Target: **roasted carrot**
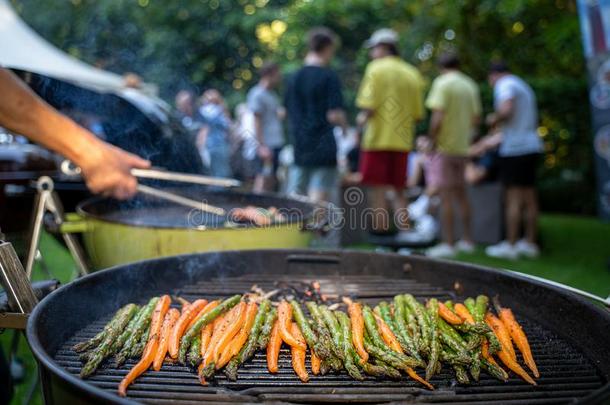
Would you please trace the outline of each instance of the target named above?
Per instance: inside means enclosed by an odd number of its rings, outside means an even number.
[[[481,353],[482,357],[488,361],[491,364],[501,369],[501,368],[497,363],[494,358],[489,352],[489,341],[485,338],[483,338],[482,343],[481,349]]]
[[[157,303],[153,312],[150,326],[149,339],[146,345],[141,359],[129,372],[120,383],[118,389],[119,396],[126,396],[126,392],[129,385],[138,377],[148,369],[153,362],[157,352],[162,325],[171,303],[171,299],[168,295],[164,295]]]
[[[368,353],[364,347],[364,319],[362,313],[362,307],[360,303],[350,302],[348,305],[348,313],[350,318],[352,337],[352,341],[357,353],[363,362],[367,362],[369,357]]]
[[[438,312],[439,316],[443,318],[444,320],[450,324],[457,325],[462,324],[464,321],[461,317],[457,315],[441,302],[439,302],[438,305]]]
[[[179,296],[176,296],[175,298],[181,306],[181,312],[184,312],[191,304],[189,301]]]
[[[495,316],[489,312],[485,316],[486,323],[491,327],[499,342],[503,351],[510,356],[511,359],[515,362],[517,361],[516,354],[512,345],[510,333],[501,321]]]
[[[199,299],[192,303],[187,309],[183,311],[180,317],[176,323],[171,333],[168,347],[170,356],[177,359],[180,346],[180,340],[192,318],[196,316],[201,309],[207,304],[207,300]]]
[[[527,382],[533,385],[537,384],[517,362],[516,360],[512,359],[510,355],[504,349],[503,345],[501,349],[497,354],[501,361],[511,370],[517,374]]]
[[[455,312],[465,323],[470,324],[475,324],[475,321],[472,315],[465,305],[461,303],[456,303],[454,306],[454,310]]]
[[[200,353],[203,359],[204,357],[206,352],[212,335],[213,327],[213,323],[210,323],[203,328],[202,329],[201,334],[201,338]]]
[[[220,358],[215,367],[219,369],[225,366],[241,349],[247,340],[253,325],[258,309],[258,305],[253,302],[248,303],[245,311],[244,320],[240,329],[221,354]]]
[[[320,372],[321,364],[321,360],[311,349],[310,351],[310,357],[311,367],[312,373],[317,376]]]
[[[399,353],[403,353],[403,350],[398,340],[390,328],[380,316],[376,312],[374,314],[378,329],[384,342],[389,347],[394,351]]]
[[[188,331],[201,317],[202,316],[210,311],[214,308],[219,305],[220,301],[221,300],[213,300],[215,301],[208,302],[191,320],[187,326],[185,330]]]
[[[180,316],[180,311],[172,307],[167,313],[164,320],[162,325],[158,348],[153,362],[153,368],[156,372],[160,370],[167,353],[170,335],[173,328],[175,324]]]
[[[294,370],[297,375],[302,382],[306,382],[309,380],[309,376],[306,370],[305,365],[306,350],[300,349],[301,345],[300,344],[297,346],[291,346],[291,350],[292,364]],[[292,335],[296,340],[304,346],[306,346],[306,343],[302,334],[297,324],[292,321],[290,331]]]
[[[427,381],[418,375],[412,368],[408,367],[406,369],[407,373],[411,378],[425,386],[431,390],[434,390],[434,386],[432,385]]]
[[[217,364],[220,358],[221,354],[229,344],[243,325],[245,318],[247,303],[242,300],[237,306],[236,313],[231,321],[227,326],[223,335],[219,339],[212,353],[212,361]]]
[[[501,308],[499,311],[499,318],[508,330],[512,339],[522,355],[524,361],[537,379],[540,376],[532,354],[530,346],[527,337],[519,323],[516,320],[511,309],[505,308]]]
[[[277,320],[276,320],[272,328],[268,343],[266,349],[266,353],[267,365],[269,372],[273,373],[277,373],[278,369],[278,364],[279,352],[282,344],[282,340],[279,331],[279,324]]]
[[[213,354],[218,343],[222,337],[223,337],[228,326],[234,321],[237,314],[238,306],[235,306],[228,312],[223,316],[218,318],[214,323],[212,334],[208,348],[203,358],[203,362],[204,366],[214,362]]]
[[[306,345],[304,341],[300,341],[294,336],[290,333],[292,318],[292,307],[289,302],[283,300],[278,307],[278,325],[279,331],[283,341],[292,347],[296,347],[304,351],[307,349]]]

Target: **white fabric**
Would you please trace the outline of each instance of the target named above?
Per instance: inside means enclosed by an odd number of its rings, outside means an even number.
[[[504,102],[508,100],[513,100],[513,113],[511,118],[502,124],[502,142],[499,149],[499,156],[517,156],[534,153],[538,153],[542,152],[542,142],[537,133],[538,117],[538,113],[535,95],[530,86],[521,79],[513,75],[506,75],[498,80],[494,87],[494,103],[496,110]]]
[[[0,66],[28,71],[90,87],[99,90],[120,89],[123,85],[123,78],[119,75],[95,68],[74,58],[54,47],[23,22],[11,7],[7,0],[0,0]]]

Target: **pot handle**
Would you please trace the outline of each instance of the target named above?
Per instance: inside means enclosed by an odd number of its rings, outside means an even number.
[[[83,233],[90,232],[92,224],[85,218],[77,213],[66,213],[65,218],[62,224],[57,227],[57,231],[63,234]]]
[[[330,230],[331,218],[331,214],[330,207],[324,207],[322,210],[315,209],[310,219],[303,222],[301,231],[309,231],[317,233],[323,236],[327,234]]]

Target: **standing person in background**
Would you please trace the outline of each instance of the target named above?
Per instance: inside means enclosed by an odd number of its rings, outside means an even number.
[[[341,126],[345,134],[347,122],[343,106],[343,100],[340,80],[336,73],[328,67],[335,53],[336,43],[335,34],[327,28],[319,27],[311,30],[308,34],[308,52],[304,61],[304,66],[291,75],[287,81],[285,96],[285,103],[290,131],[293,139],[295,164],[291,169],[288,176],[287,193],[306,195],[315,200],[327,200],[337,185],[337,163],[336,159],[337,149],[332,126]]]
[[[444,53],[439,58],[440,74],[434,81],[426,101],[426,107],[432,111],[429,128],[429,135],[435,145],[435,149],[439,153],[440,177],[441,219],[442,243],[427,250],[426,254],[432,257],[453,257],[457,251],[474,252],[471,225],[471,210],[466,189],[465,170],[468,159],[469,149],[474,134],[480,122],[481,102],[478,87],[474,81],[459,70],[460,64],[457,55],[453,53]],[[456,242],[454,230],[455,205],[457,205],[462,224],[462,239]]]
[[[515,259],[522,255],[528,257],[536,257],[540,254],[536,241],[538,206],[535,184],[537,162],[543,149],[542,142],[537,133],[538,115],[535,95],[531,87],[520,78],[512,74],[504,63],[496,63],[491,66],[488,79],[494,90],[494,112],[487,117],[487,125],[501,128],[502,138],[499,149],[499,177],[505,188],[505,208],[507,240],[487,248],[486,253],[490,256],[511,259]],[[525,224],[524,239],[519,239],[520,225],[524,220]]]
[[[231,126],[230,115],[225,105],[221,94],[215,89],[209,89],[202,94],[203,102],[199,110],[204,125],[199,132],[197,139],[197,146],[203,156],[207,150],[210,159],[201,158],[205,161],[209,159],[209,166],[210,174],[215,177],[223,177],[227,178],[232,177],[232,172],[230,164],[230,157],[231,151],[229,139],[229,130]]]
[[[273,90],[280,84],[282,76],[279,65],[275,63],[265,63],[259,71],[260,78],[258,83],[248,92],[247,101],[248,108],[254,115],[255,138],[257,145],[257,173],[253,188],[254,192],[274,191],[276,184],[276,173],[278,166],[279,154],[284,142],[284,135],[281,121],[285,115],[285,111],[281,106],[277,95]]]
[[[376,31],[364,45],[370,49],[369,54],[372,60],[367,66],[355,104],[361,109],[357,121],[360,128],[367,126],[361,144],[360,170],[362,174],[362,184],[369,187],[369,204],[374,208],[387,208],[386,194],[390,195],[393,210],[406,209],[406,200],[403,194],[406,185],[408,152],[412,149],[415,122],[423,118],[423,80],[417,69],[400,58],[397,46],[399,38],[396,32],[387,28]],[[390,229],[390,218],[373,218],[371,230],[376,233],[387,233]]]
[[[178,117],[183,126],[186,128],[193,137],[192,139],[195,140],[197,135],[202,126],[200,120],[196,115],[193,93],[187,90],[180,90],[175,97],[175,105]]]

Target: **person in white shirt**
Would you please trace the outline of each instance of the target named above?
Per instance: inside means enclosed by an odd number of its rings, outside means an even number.
[[[486,252],[489,256],[514,259],[520,256],[535,257],[539,256],[539,249],[536,243],[536,236],[538,213],[538,203],[535,185],[537,164],[539,157],[543,150],[542,142],[537,133],[538,113],[535,94],[529,85],[509,71],[504,63],[496,63],[491,66],[488,79],[494,91],[494,112],[487,117],[487,125],[499,127],[502,133],[502,139],[499,149],[499,177],[505,188],[505,204],[506,240],[487,248]],[[525,223],[523,239],[519,239],[521,223]]]

